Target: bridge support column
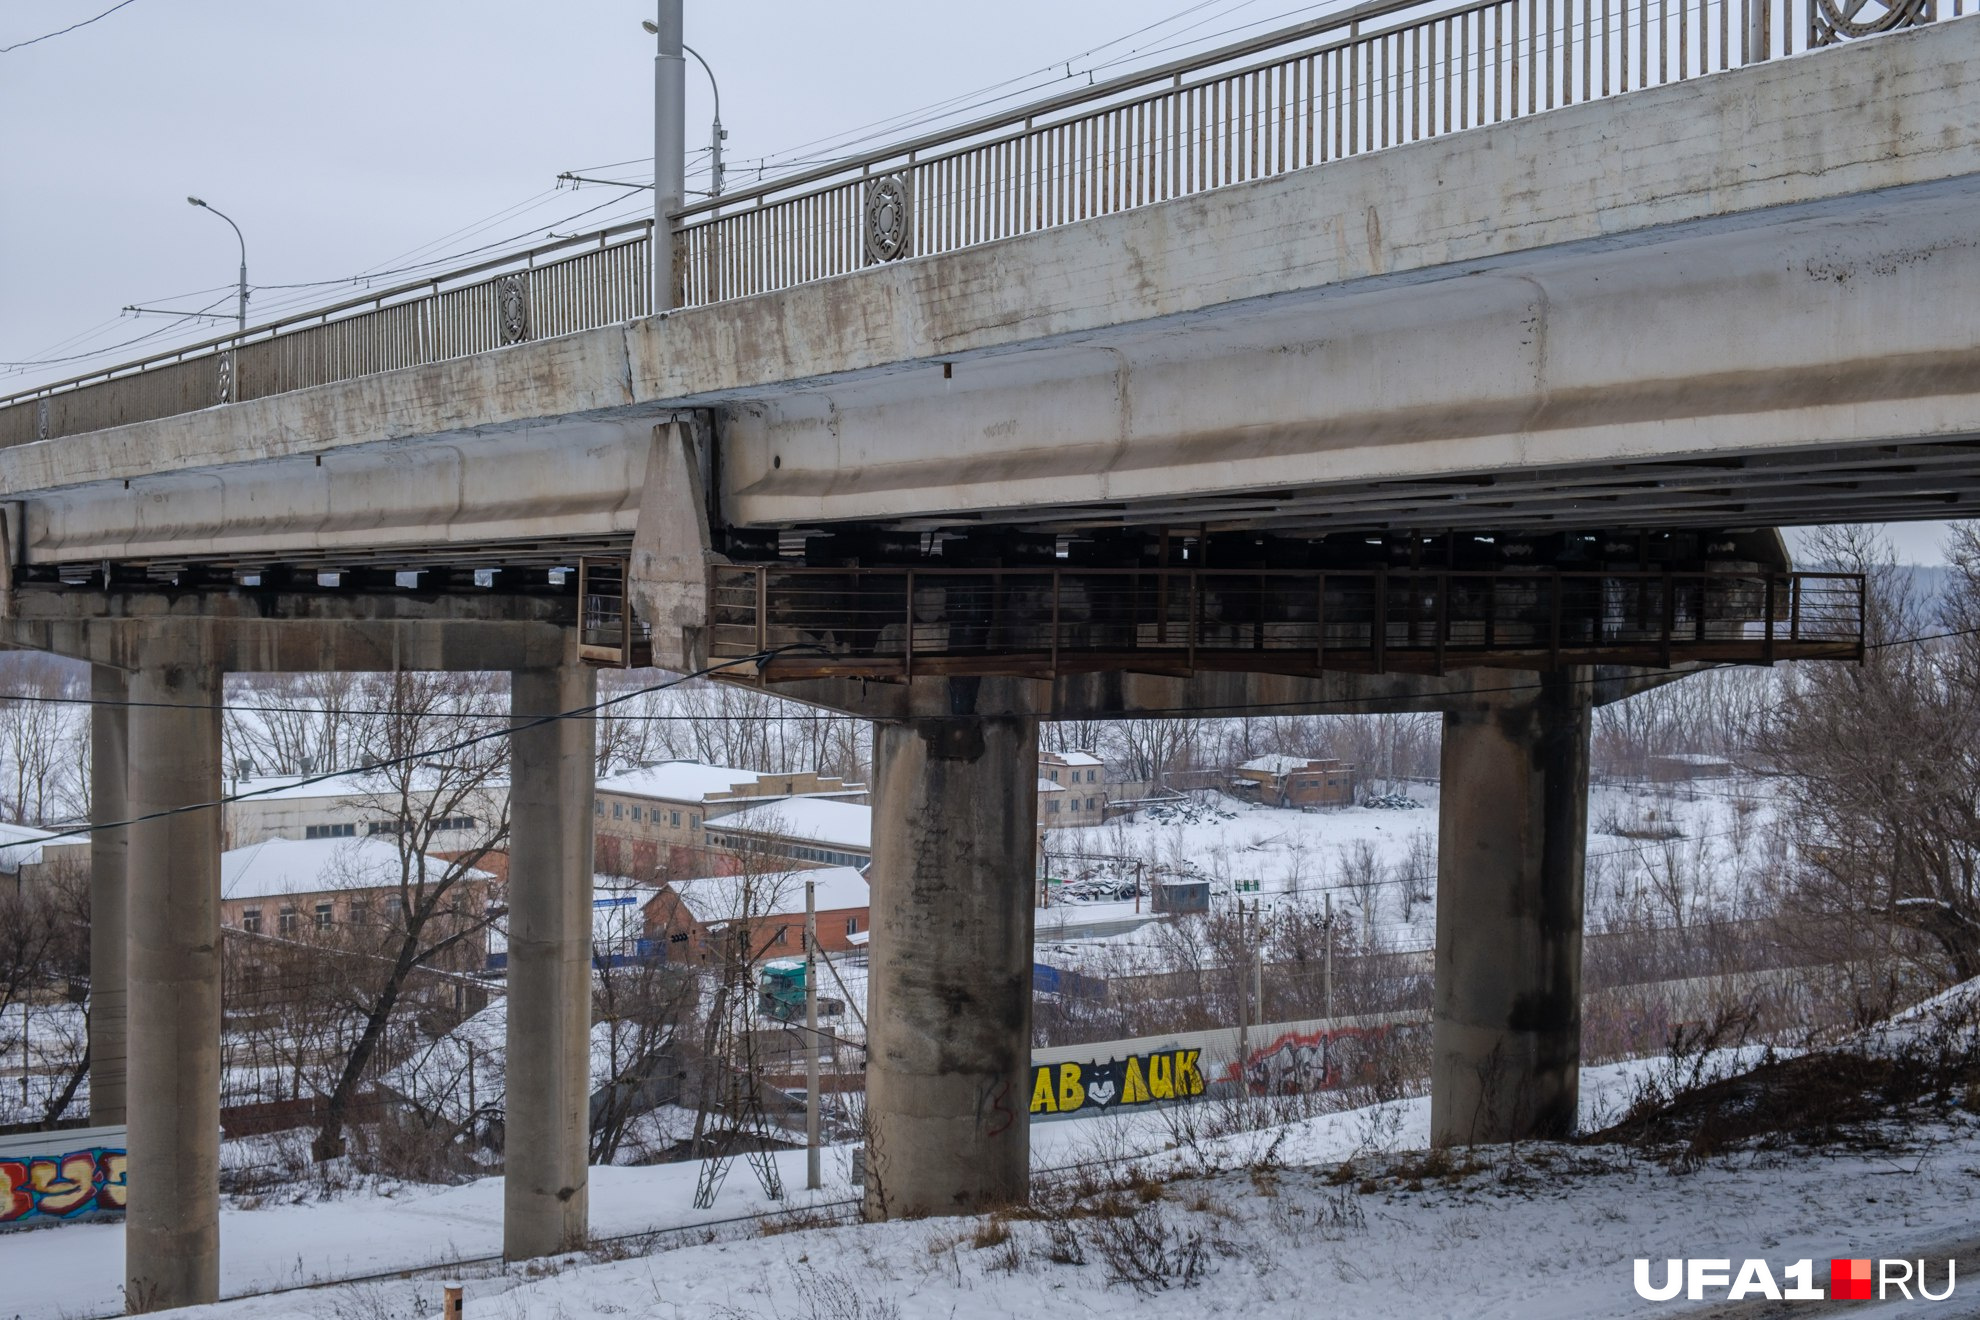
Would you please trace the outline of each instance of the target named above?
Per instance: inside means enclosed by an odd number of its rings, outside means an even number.
[[[1485,706],[1444,714],[1430,1138],[1439,1145],[1567,1136],[1577,1121],[1584,865],[1590,724],[1589,685],[1582,670],[1541,675],[1513,674],[1507,684],[1535,687],[1490,698]]]
[[[128,1193],[125,1237],[128,1310],[138,1312],[215,1302],[219,1291],[219,1171],[221,984],[222,961],[219,908],[222,825],[218,807],[148,819],[144,817],[218,800],[222,790],[222,674],[194,632],[168,629],[143,641],[129,686],[128,871]]]
[[[1026,1200],[1029,1187],[1028,1119],[1038,723],[1030,718],[970,718],[881,723],[876,728],[868,1025],[869,1039],[866,1209],[869,1218],[965,1213]]]
[[[126,977],[127,829],[112,824],[127,820],[128,734],[127,680],[122,671],[106,666],[92,667],[91,748],[90,925],[89,1049],[90,1053],[90,1122],[98,1126],[122,1125],[126,1120],[126,1019],[128,999]]]
[[[543,715],[589,706],[596,700],[596,671],[582,666],[514,671],[512,676],[511,821],[504,1206],[504,1256],[513,1261],[580,1249],[588,1232],[588,1161],[590,986],[594,761],[594,721],[588,717],[535,723]]]

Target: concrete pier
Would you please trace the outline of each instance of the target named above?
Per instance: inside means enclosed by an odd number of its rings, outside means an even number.
[[[921,719],[876,725],[868,1026],[869,1040],[866,1210],[869,1218],[965,1213],[1026,1200],[1029,1186],[1028,1121],[1037,745],[1037,721],[1019,718]]]
[[[128,680],[122,671],[108,666],[92,666],[91,755],[90,940],[89,1040],[90,1122],[97,1126],[122,1125],[126,1120],[127,1034],[126,927],[128,831],[117,823],[127,819],[128,731]]]
[[[1581,1014],[1581,965],[1591,686],[1583,669],[1504,676],[1505,685],[1518,689],[1444,715],[1434,1017],[1431,1135],[1436,1144],[1465,1144],[1563,1136],[1573,1131],[1577,1117]]]
[[[588,1229],[588,1132],[594,722],[588,718],[535,723],[536,717],[590,705],[596,698],[596,670],[576,666],[515,671],[512,676],[511,819],[504,1218],[504,1257],[514,1261],[582,1248]]]
[[[222,674],[190,634],[146,638],[130,682],[128,807],[130,816],[128,859],[128,1204],[125,1239],[128,1310],[142,1312],[217,1301],[219,1288],[219,1195],[221,956],[219,913],[221,814],[217,807],[144,818],[218,800],[222,790]]]

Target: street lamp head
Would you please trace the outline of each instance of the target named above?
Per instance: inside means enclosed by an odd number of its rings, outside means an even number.
[[[658,36],[660,30],[656,23],[650,20],[642,20],[641,26],[648,34]]]
[[[192,205],[199,207],[207,207],[208,205],[204,200],[194,196],[188,196],[186,200]]]

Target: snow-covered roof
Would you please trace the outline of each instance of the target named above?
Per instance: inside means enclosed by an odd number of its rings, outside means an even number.
[[[753,786],[762,776],[759,772],[690,761],[668,761],[597,779],[597,792],[656,798],[685,803],[702,803],[710,798],[730,795],[739,787]]]
[[[384,795],[395,795],[398,790],[397,785],[380,772],[351,771],[320,778],[313,776],[249,776],[230,781],[228,794],[251,801],[316,799],[369,801]],[[410,782],[414,791],[424,791],[439,787],[439,774],[428,771],[415,771]],[[478,787],[491,792],[507,791],[507,781],[491,779]]]
[[[865,852],[871,849],[871,807],[816,797],[793,797],[754,805],[719,818],[710,825],[717,830],[808,841]]]
[[[226,900],[259,898],[396,885],[402,873],[398,846],[384,838],[350,837],[309,840],[274,838],[221,854],[221,897]],[[436,882],[445,875],[449,863],[429,856],[423,858],[425,878]],[[466,876],[472,879],[491,879],[487,872],[472,869]]]
[[[1306,769],[1310,763],[1310,758],[1296,756],[1285,754],[1268,754],[1242,763],[1238,768],[1242,770],[1256,771],[1280,775]]]
[[[738,876],[713,876],[667,882],[669,886],[692,915],[705,925],[720,924],[744,915],[745,887],[749,887],[749,905],[759,917],[801,915],[805,909],[805,882],[815,885],[815,904],[818,912],[867,908],[871,902],[868,881],[852,866],[770,873],[749,878]]]
[[[1057,782],[1042,777],[1037,780],[1037,787],[1039,792],[1061,792],[1066,791],[1066,786]]]
[[[0,822],[0,871],[10,874],[17,873],[23,865],[31,865],[42,861],[41,842],[51,837],[53,832],[21,824]]]
[[[1041,759],[1069,766],[1100,766],[1104,764],[1102,759],[1089,753],[1079,751],[1046,752]]]

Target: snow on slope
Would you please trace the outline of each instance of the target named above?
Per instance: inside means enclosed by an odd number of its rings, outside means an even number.
[[[1763,1257],[1779,1267],[1805,1257],[1947,1254],[1938,1247],[1974,1235],[1980,1129],[1973,1121],[1929,1133],[1912,1154],[1732,1159],[1683,1177],[1612,1151],[1544,1145],[1480,1152],[1482,1167],[1455,1187],[1385,1178],[1371,1191],[1358,1178],[1423,1144],[1428,1102],[1419,1098],[1309,1119],[1284,1128],[1272,1171],[1248,1171],[1280,1133],[1249,1133],[1199,1150],[1164,1151],[1171,1134],[1156,1118],[1073,1120],[1034,1131],[1039,1166],[1140,1154],[1150,1168],[1189,1175],[1168,1183],[1158,1212],[1175,1241],[1201,1233],[1207,1273],[1198,1287],[1151,1298],[1112,1281],[1092,1220],[1073,1224],[1086,1264],[1053,1264],[1049,1225],[1016,1220],[1008,1243],[973,1245],[981,1220],[946,1219],[789,1233],[692,1246],[600,1264],[571,1259],[545,1278],[541,1267],[468,1277],[468,1315],[583,1320],[631,1315],[700,1320],[909,1320],[1175,1312],[1218,1316],[1497,1317],[1542,1320],[1683,1313],[1636,1299],[1630,1277],[1634,1257]],[[445,1191],[422,1189],[224,1215],[223,1276],[228,1291],[486,1253],[499,1248],[500,1183],[492,1179]],[[30,1319],[112,1314],[122,1271],[121,1229],[87,1225],[0,1236],[0,1264],[11,1266],[7,1311]],[[439,1284],[429,1279],[290,1293],[176,1313],[187,1317],[335,1320],[438,1316]],[[690,1209],[695,1165],[593,1170],[593,1228],[601,1235],[710,1217]],[[1617,1112],[1646,1063],[1585,1070],[1584,1120],[1592,1125]],[[769,1208],[740,1164],[711,1215],[725,1217]],[[825,1200],[849,1195],[843,1150],[827,1156]],[[801,1153],[782,1160],[787,1186],[802,1187]],[[1345,1158],[1359,1157],[1357,1179],[1337,1186],[1334,1172]]]

